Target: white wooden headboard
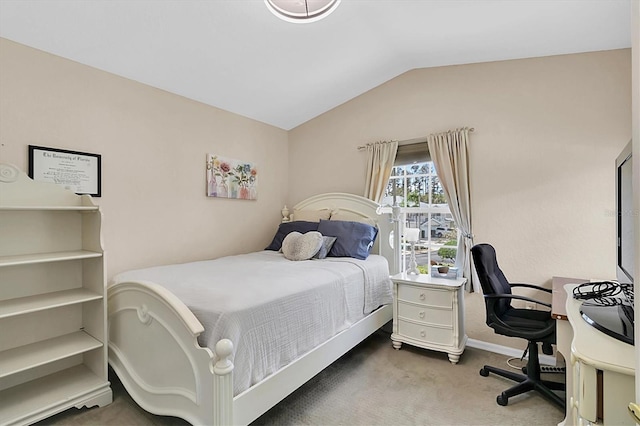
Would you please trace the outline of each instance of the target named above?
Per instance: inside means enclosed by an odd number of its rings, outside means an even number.
[[[393,265],[393,261],[394,251],[390,244],[390,234],[393,228],[388,214],[383,214],[379,213],[380,205],[371,200],[361,196],[345,193],[325,193],[310,197],[296,204],[292,209],[291,213],[297,210],[327,210],[331,212],[349,213],[364,218],[370,219],[374,222],[378,229],[378,235],[371,253],[382,255],[389,261],[389,266]]]

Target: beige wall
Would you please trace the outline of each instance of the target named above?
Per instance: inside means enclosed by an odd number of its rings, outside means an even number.
[[[488,242],[495,245],[503,271],[513,282],[529,282],[549,286],[552,275],[592,278],[615,278],[614,160],[631,137],[631,50],[625,50],[412,70],[290,131],[290,176],[290,201],[295,202],[317,192],[342,191],[363,194],[366,152],[357,150],[358,145],[385,139],[410,139],[462,126],[475,127],[470,144],[472,215],[475,243]],[[480,320],[478,331],[486,329],[481,298],[467,317]]]
[[[496,245],[503,268],[513,279],[544,283],[553,275],[596,277],[614,277],[614,160],[631,137],[631,76],[630,49],[593,53],[414,70],[406,73],[294,129],[289,134],[291,176],[290,201],[295,202],[315,193],[335,190],[361,194],[364,190],[365,152],[356,150],[358,145],[385,139],[409,139],[462,126],[475,127],[470,144],[470,159],[474,231],[477,242],[485,241]]]
[[[12,163],[27,170],[27,145],[32,144],[102,154],[102,197],[96,200],[102,206],[104,217],[103,239],[107,253],[108,276],[123,270],[151,265],[217,257],[222,255],[263,249],[269,242],[279,222],[281,207],[288,199],[288,156],[287,133],[280,129],[196,102],[8,41],[0,38],[0,161]],[[205,196],[205,162],[207,152],[258,163],[259,169],[259,197],[257,201],[214,199]]]
[[[474,230],[477,242],[491,242],[498,250],[500,264],[510,279],[548,285],[551,275],[583,277],[614,277],[613,161],[631,136],[631,58],[630,49],[583,54],[415,70],[404,74],[288,132],[48,54],[0,38],[0,160],[27,168],[27,145],[32,144],[103,154],[103,182],[104,240],[108,255],[109,277],[122,270],[158,264],[209,258],[261,249],[268,243],[277,225],[281,207],[322,191],[364,192],[365,153],[356,146],[381,139],[410,139],[461,126],[475,127],[470,146]],[[260,190],[258,202],[205,198],[204,167],[206,152],[257,162],[260,169]],[[506,344],[483,325],[482,299],[469,297],[467,327],[471,337]]]

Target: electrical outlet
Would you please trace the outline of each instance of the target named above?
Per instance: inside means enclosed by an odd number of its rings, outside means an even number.
[[[535,310],[536,308],[536,303],[527,301],[525,301],[525,309],[530,310]]]

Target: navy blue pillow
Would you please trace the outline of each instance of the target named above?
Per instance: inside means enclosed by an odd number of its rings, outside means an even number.
[[[330,257],[349,257],[364,260],[368,257],[377,235],[378,231],[376,227],[363,223],[350,221],[342,221],[320,220],[317,231],[324,236],[332,236],[337,238],[328,255]]]
[[[309,231],[318,231],[318,222],[296,221],[291,222],[281,223],[271,243],[265,250],[281,251],[282,243],[285,237],[291,232],[295,231],[299,232],[303,234]]]

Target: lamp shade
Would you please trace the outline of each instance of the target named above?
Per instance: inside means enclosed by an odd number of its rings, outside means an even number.
[[[405,228],[405,240],[408,242],[416,242],[419,240],[419,236],[420,230],[417,228]]]
[[[325,17],[335,10],[339,4],[341,0],[265,0],[268,9],[277,16],[282,19],[289,22],[313,22]]]

